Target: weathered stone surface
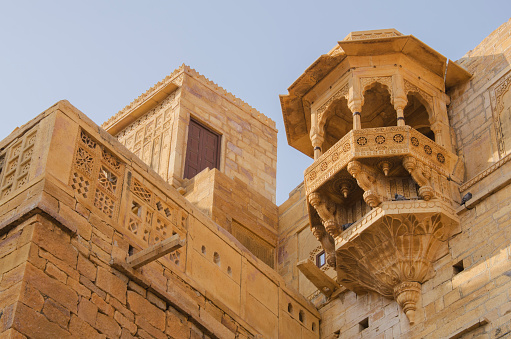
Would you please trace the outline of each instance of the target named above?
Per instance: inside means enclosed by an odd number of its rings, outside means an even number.
[[[149,334],[152,337],[163,339],[167,338],[167,336],[161,331],[157,328],[153,326],[151,322],[143,316],[140,316],[136,315],[135,318],[135,322],[136,324],[139,328],[138,333],[145,332]]]
[[[133,335],[137,332],[137,327],[134,322],[131,321],[121,314],[120,312],[116,311],[114,314],[114,318],[123,329],[128,329],[131,334]]]
[[[96,322],[96,328],[102,333],[107,335],[107,337],[119,337],[121,333],[121,328],[119,325],[112,317],[102,313],[98,313],[97,315]]]
[[[98,312],[98,307],[90,301],[82,297],[78,306],[78,316],[83,320],[93,326],[95,325]]]
[[[40,247],[66,263],[72,267],[76,267],[78,252],[70,243],[70,236],[62,231],[62,230],[56,227],[52,229],[49,223],[42,224],[38,224],[35,228],[32,241]]]
[[[94,282],[96,278],[97,272],[96,274],[97,269],[96,266],[85,257],[79,254],[78,259],[77,268],[80,273],[91,281]]]
[[[144,318],[153,326],[162,331],[166,330],[165,329],[165,312],[161,310],[152,304],[146,299],[137,293],[132,291],[127,291],[127,303],[130,309],[137,315]]]
[[[45,315],[47,319],[57,324],[66,330],[68,324],[70,320],[71,313],[66,309],[51,299],[49,298],[45,300],[42,312]]]
[[[44,304],[44,297],[36,288],[25,282],[21,282],[22,290],[20,291],[19,300],[21,302],[35,311],[40,312]]]
[[[73,314],[70,321],[69,327],[69,331],[74,337],[85,338],[101,338],[102,336],[94,328],[79,317]]]
[[[61,328],[58,324],[51,322],[43,315],[20,303],[18,303],[16,309],[12,327],[28,337],[35,338],[74,338],[68,331]]]
[[[47,296],[52,298],[70,311],[76,313],[77,311],[78,297],[76,293],[70,288],[59,281],[52,278],[28,263],[25,272],[24,280],[34,288]]]
[[[179,316],[176,311],[166,311],[166,329],[165,333],[173,337],[178,338],[188,338],[190,333],[190,328],[189,328],[187,320]]]
[[[96,282],[97,286],[113,296],[119,300],[120,302],[124,303],[126,302],[126,298],[127,284],[119,278],[105,269],[99,266],[97,273],[97,277]]]

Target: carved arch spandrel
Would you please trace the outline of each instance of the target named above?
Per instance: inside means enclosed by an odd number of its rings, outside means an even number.
[[[322,105],[318,108],[317,112],[318,116],[318,127],[323,128],[325,125],[328,119],[332,116],[334,112],[331,108],[333,103],[338,100],[344,99],[348,100],[349,86],[347,82],[332,96]]]
[[[392,76],[378,76],[374,77],[361,77],[360,82],[362,105],[363,107],[364,102],[364,98],[365,92],[377,83],[383,86],[389,93],[391,99],[390,103],[393,103],[394,94],[393,90],[392,81]]]
[[[434,105],[434,100],[432,96],[409,81],[405,79],[404,82],[404,90],[406,97],[410,94],[416,94],[416,98],[422,103],[428,112],[429,118],[431,124],[438,120],[435,112]]]

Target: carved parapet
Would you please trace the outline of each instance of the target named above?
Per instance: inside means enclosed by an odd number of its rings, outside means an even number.
[[[313,164],[305,171],[305,183],[306,195],[314,192],[338,173],[344,170],[351,161],[366,158],[412,157],[437,173],[445,177],[451,176],[458,161],[457,156],[409,126],[392,126],[390,127],[352,130],[315,160]]]
[[[377,206],[382,202],[382,198],[378,193],[378,184],[376,180],[376,176],[370,168],[364,165],[358,161],[355,160],[348,163],[347,169],[350,174],[357,180],[357,183],[365,192],[363,196],[364,200],[367,204],[373,208]]]

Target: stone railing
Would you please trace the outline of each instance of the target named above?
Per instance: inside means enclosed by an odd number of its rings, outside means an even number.
[[[305,172],[305,186],[307,195],[314,191],[337,173],[346,167],[349,162],[356,159],[364,158],[406,156],[412,156],[447,178],[453,171],[458,157],[409,126],[393,126],[388,127],[353,130],[348,133],[312,164]]]

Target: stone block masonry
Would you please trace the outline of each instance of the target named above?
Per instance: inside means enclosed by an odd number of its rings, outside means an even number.
[[[126,338],[137,337],[178,338],[278,338],[290,325],[304,338],[319,338],[319,313],[308,301],[287,286],[279,275],[251,253],[231,235],[183,197],[147,165],[67,102],[61,101],[0,142],[2,165],[0,177],[4,189],[0,204],[0,337],[60,338],[93,337]],[[138,269],[132,269],[126,262],[127,256],[176,234],[187,242],[185,246]],[[296,313],[287,311],[291,303]]]
[[[188,126],[192,118],[219,136],[221,140],[219,170],[232,179],[239,179],[275,204],[277,145],[277,131],[273,121],[192,69],[183,65],[105,123],[103,127],[118,138],[125,146],[167,181],[176,187],[185,186],[183,181],[187,144]]]

